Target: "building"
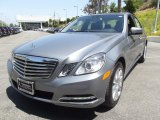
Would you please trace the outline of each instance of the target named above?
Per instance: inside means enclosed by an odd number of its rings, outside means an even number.
[[[16,19],[19,24],[21,29],[24,30],[32,30],[40,28],[42,29],[44,25],[46,28],[46,23],[48,26],[48,23],[49,19],[53,19],[52,18],[51,16],[22,16],[18,15],[17,17],[16,15]]]

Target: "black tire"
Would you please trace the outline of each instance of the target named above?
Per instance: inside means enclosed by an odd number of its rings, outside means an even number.
[[[123,78],[122,78],[124,81],[124,68],[121,62],[118,62],[115,66],[115,67],[112,73],[111,78],[108,83],[106,92],[105,101],[102,105],[105,107],[113,108],[118,102],[121,95],[121,93],[119,97],[116,101],[113,100],[112,93],[112,88],[115,75],[117,70],[120,68],[123,70]],[[121,92],[122,94],[123,83],[122,81],[122,85]]]
[[[143,53],[139,60],[138,59],[138,63],[144,63],[146,59],[147,47],[147,43],[144,48]]]

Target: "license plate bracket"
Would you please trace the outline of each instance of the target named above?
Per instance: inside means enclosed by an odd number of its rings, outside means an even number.
[[[18,88],[19,90],[30,95],[34,95],[35,92],[34,87],[34,82],[24,80],[20,78],[17,79]]]

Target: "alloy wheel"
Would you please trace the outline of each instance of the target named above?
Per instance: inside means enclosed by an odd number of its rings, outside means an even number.
[[[123,85],[123,70],[120,66],[116,71],[115,74],[112,86],[112,99],[115,101],[117,101],[119,98],[121,94]]]

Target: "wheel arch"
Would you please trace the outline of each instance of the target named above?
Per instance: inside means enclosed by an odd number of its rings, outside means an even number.
[[[124,57],[122,56],[117,59],[116,64],[119,62],[121,62],[124,68],[124,73],[126,69],[126,62]]]

